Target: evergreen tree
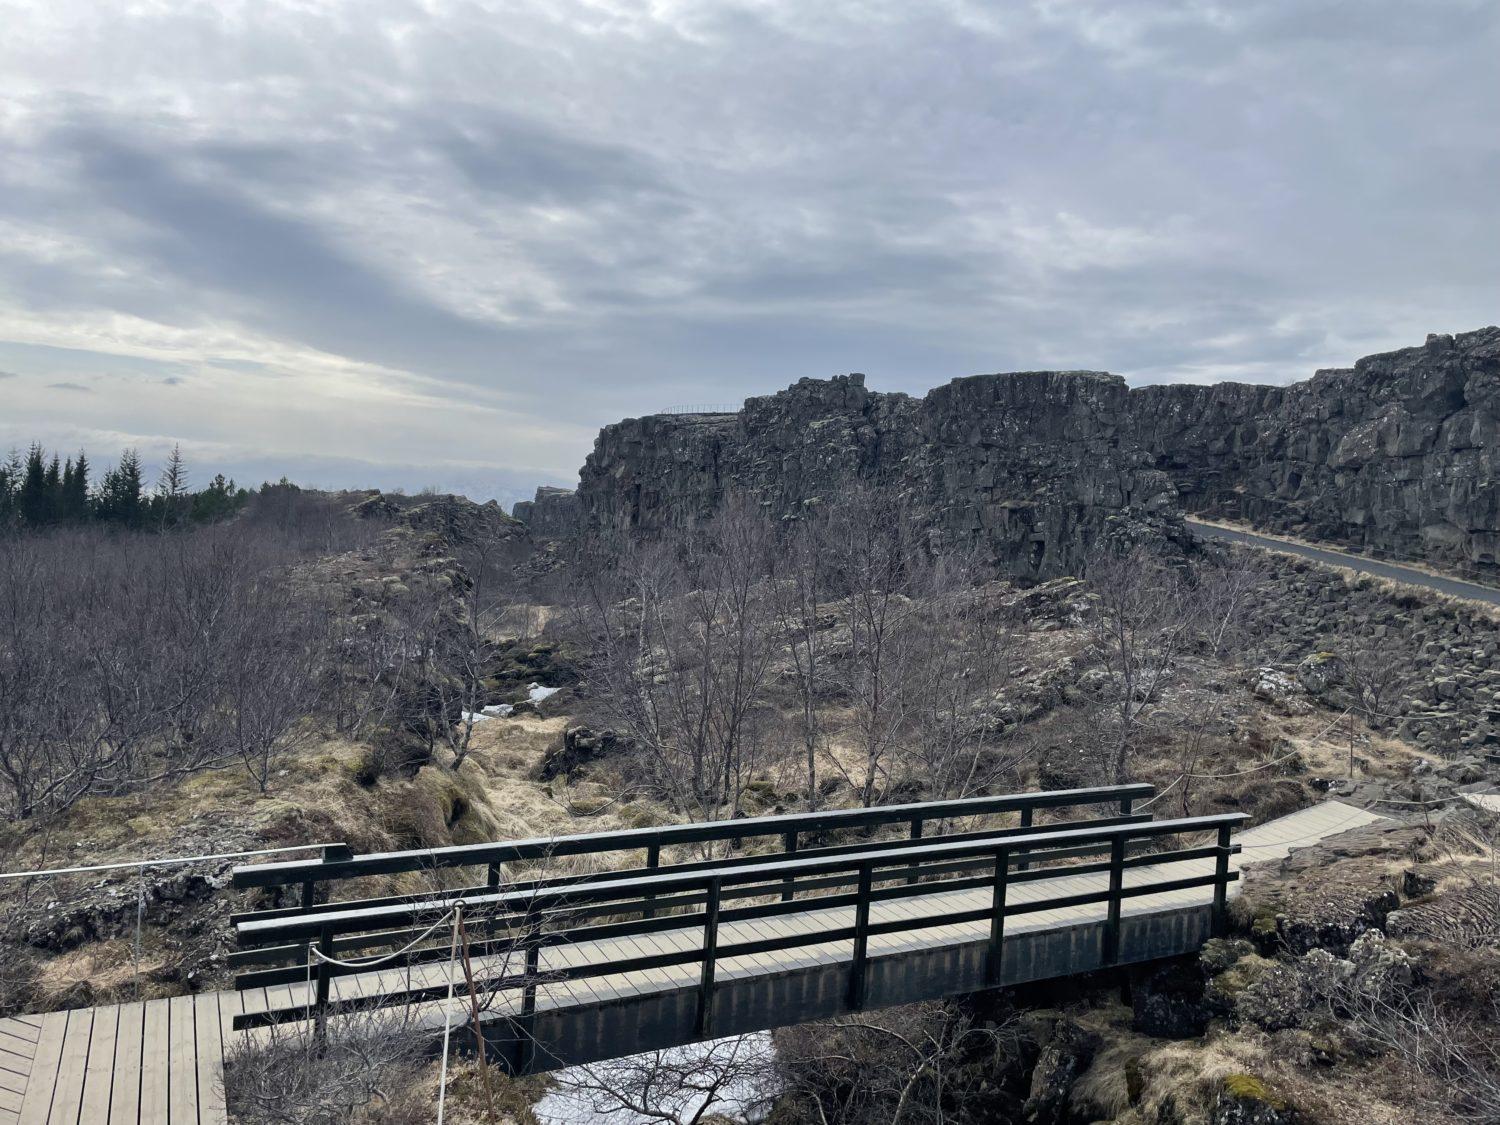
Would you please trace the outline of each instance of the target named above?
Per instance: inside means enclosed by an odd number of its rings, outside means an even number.
[[[17,519],[17,496],[23,475],[23,465],[18,450],[13,448],[4,462],[0,464],[0,530],[12,526]]]
[[[179,444],[174,443],[166,465],[160,475],[153,503],[160,526],[164,529],[178,525],[189,513],[191,505],[191,495],[188,489],[188,474]]]
[[[61,465],[58,455],[54,453],[44,479],[44,485],[47,496],[47,522],[53,525],[61,519],[63,495],[61,476]]]
[[[249,496],[244,489],[237,488],[233,480],[217,474],[207,487],[192,496],[191,519],[195,522],[213,522],[231,515],[243,505]]]
[[[47,482],[47,471],[41,446],[33,443],[28,452],[23,478],[19,493],[17,504],[21,521],[29,527],[38,528],[50,524],[52,515],[51,495]]]
[[[69,472],[64,474],[63,495],[60,511],[62,520],[66,522],[84,522],[89,516],[89,477],[90,466],[84,451],[80,450],[75,460],[69,460]]]
[[[119,465],[105,473],[96,501],[98,518],[127,527],[140,527],[144,514],[141,462],[135,451],[127,449],[122,455]]]

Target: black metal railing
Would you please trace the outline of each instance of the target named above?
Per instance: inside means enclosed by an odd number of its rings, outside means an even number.
[[[482,918],[486,936],[470,948],[476,966],[473,987],[492,993],[519,988],[521,1024],[534,1018],[542,950],[553,946],[690,929],[702,931],[695,947],[549,967],[545,979],[563,981],[683,965],[698,967],[698,1036],[711,1034],[716,968],[725,959],[835,942],[850,942],[847,1001],[851,1011],[864,1005],[871,937],[986,920],[989,926],[986,982],[1000,983],[1006,920],[1032,912],[1104,904],[1102,964],[1119,959],[1122,904],[1138,896],[1209,886],[1213,928],[1223,931],[1228,884],[1238,877],[1229,867],[1231,829],[1247,819],[1242,813],[1151,822],[1139,819],[1051,830],[1009,828],[776,858],[688,865],[562,884],[516,887],[470,896],[439,895],[419,900],[244,919],[235,926],[242,954],[271,954],[273,960],[295,962],[313,942],[328,958],[350,948],[403,944],[461,906],[467,916]],[[411,981],[407,986],[331,1000],[331,981],[365,970],[319,960],[315,996],[235,1017],[236,1028],[313,1017],[356,1007],[406,1004],[441,999],[449,984]],[[988,888],[984,902],[960,910],[951,902],[938,914],[872,920],[872,905],[895,898],[911,899]],[[794,933],[764,929],[755,937],[721,941],[725,924],[805,913],[818,923]],[[310,973],[305,955],[300,964],[246,972],[236,980],[241,989],[301,983]],[[1017,900],[1009,894],[1015,887],[1044,880],[1104,875],[1103,886],[1061,883],[1056,894]],[[408,968],[448,961],[449,944],[441,941],[406,954]],[[1214,843],[1151,851],[1173,836],[1213,832]],[[1213,870],[1170,877],[1154,869],[1211,858]],[[1127,884],[1127,872],[1148,868],[1153,876]],[[794,893],[825,892],[812,899],[784,898],[789,883]]]
[[[920,839],[927,823],[1018,812],[1020,827],[1030,827],[1038,810],[1105,805],[1117,806],[1122,816],[1130,816],[1135,801],[1152,797],[1156,789],[1149,783],[992,796],[855,809],[831,810],[458,846],[355,855],[343,844],[326,846],[321,859],[242,866],[232,872],[235,888],[301,887],[301,905],[277,909],[284,915],[317,909],[317,887],[323,883],[373,876],[472,867],[487,868],[486,884],[444,893],[463,894],[492,891],[505,882],[503,865],[589,855],[644,852],[646,862],[637,870],[689,869],[692,863],[662,865],[661,860],[665,848],[769,837],[780,840],[783,854],[798,854],[802,838],[811,834],[907,823],[911,839]],[[371,905],[400,903],[420,896],[389,896],[365,901]],[[234,915],[231,922],[275,916],[274,912]],[[579,882],[619,873],[609,871],[570,877]]]

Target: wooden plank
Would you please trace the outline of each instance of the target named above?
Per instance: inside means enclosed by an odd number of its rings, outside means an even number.
[[[83,1125],[101,1124],[109,1120],[115,1061],[115,1048],[119,1021],[120,1005],[112,1005],[95,1010],[92,1035],[78,1120]]]
[[[39,1035],[39,1029],[35,1026],[16,1019],[0,1020],[0,1040],[22,1044],[29,1044],[34,1048]]]
[[[62,1055],[69,1016],[67,1012],[46,1013],[42,1020],[36,1054],[19,1118],[22,1125],[47,1125],[52,1099]]]
[[[0,1109],[14,1115],[18,1115],[24,1099],[23,1093],[4,1089],[0,1089]]]
[[[30,1060],[17,1060],[11,1060],[13,1065],[0,1066],[0,1088],[17,1092],[24,1092],[29,1076],[31,1068]],[[0,1062],[7,1061],[0,1057]]]
[[[196,1018],[194,997],[189,995],[171,997],[169,1005],[168,1098],[169,1120],[175,1125],[196,1125],[198,1114],[198,1073],[196,1053]]]
[[[170,1005],[167,999],[154,999],[146,1003],[141,1047],[139,1125],[169,1125],[168,1095],[170,1046]]]
[[[50,1111],[49,1125],[78,1125],[91,1038],[94,1013],[93,1008],[70,1011],[68,1024]]]
[[[114,1125],[127,1125],[138,1120],[140,1101],[144,1024],[146,1008],[144,1003],[121,1004],[117,1025],[109,1120]]]
[[[195,999],[195,1014],[197,1101],[198,1110],[197,1125],[223,1125],[227,1120],[223,1084],[223,1046],[219,1004],[215,994],[199,994]]]

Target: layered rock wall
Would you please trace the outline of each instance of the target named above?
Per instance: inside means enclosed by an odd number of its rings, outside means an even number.
[[[1361,359],[1352,369],[1319,371],[1311,380],[1291,385],[1161,385],[1128,390],[1122,379],[1100,372],[1036,372],[960,378],[920,398],[870,392],[859,375],[802,381],[777,394],[749,400],[738,414],[652,415],[604,427],[582,471],[579,494],[537,499],[522,516],[538,534],[561,534],[568,527],[650,533],[710,516],[728,491],[746,491],[783,516],[859,482],[898,486],[916,503],[938,545],[979,544],[1008,573],[1033,580],[1076,571],[1090,544],[1109,528],[1125,524],[1135,534],[1180,537],[1179,511],[1248,521],[1256,527],[1494,577],[1500,555],[1500,327],[1454,336],[1432,336],[1423,346]]]
[[[1124,380],[1098,372],[1040,372],[961,378],[921,398],[869,392],[859,374],[824,381],[805,379],[779,394],[749,400],[738,414],[648,416],[605,427],[584,467],[579,493],[583,525],[598,530],[652,534],[711,516],[727,492],[744,491],[783,517],[862,483],[891,486],[906,493],[937,547],[979,546],[1006,572],[1030,580],[1077,572],[1090,545],[1117,529],[1135,537],[1184,538],[1170,481],[1132,436]]]
[[[1480,575],[1495,576],[1500,555],[1500,327],[1452,336],[1431,336],[1423,346],[1363,358],[1351,369],[1323,370],[1307,381],[1283,387],[1224,384],[1209,386],[1160,385],[1132,390],[1129,406],[1137,437],[1171,478],[1188,512],[1243,520],[1264,529],[1328,541],[1394,557],[1429,561]]]
[[[573,490],[549,486],[539,486],[532,501],[519,501],[514,504],[512,514],[515,519],[526,525],[534,537],[543,539],[564,538],[573,534],[579,526],[579,507],[577,493]]]

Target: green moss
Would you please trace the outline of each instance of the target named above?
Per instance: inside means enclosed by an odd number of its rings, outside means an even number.
[[[1260,1103],[1278,1111],[1287,1109],[1287,1103],[1272,1093],[1263,1081],[1251,1075],[1241,1073],[1226,1076],[1222,1081],[1222,1086],[1225,1093],[1236,1100]]]
[[[1258,981],[1275,962],[1254,954],[1242,958],[1229,968],[1213,978],[1211,985],[1215,992],[1226,998],[1232,998]]]

